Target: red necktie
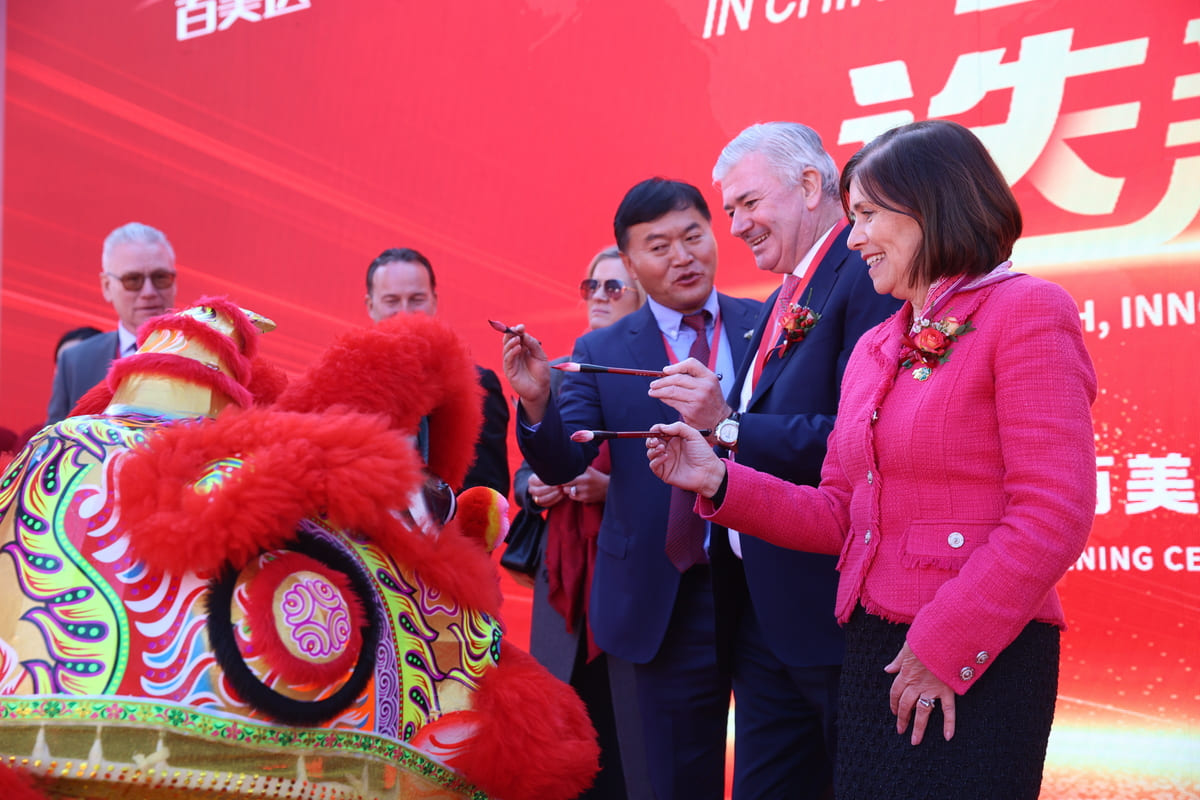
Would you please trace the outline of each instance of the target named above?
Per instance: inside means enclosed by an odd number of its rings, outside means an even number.
[[[789,274],[785,277],[778,296],[774,315],[763,335],[754,364],[752,383],[752,387],[756,385],[771,350],[777,342],[782,330],[782,318],[788,307],[793,301],[803,279],[793,274]]]
[[[694,513],[695,493],[672,487],[669,509],[665,548],[666,554],[674,566],[682,573],[695,564],[708,561],[704,546],[705,525],[703,520]],[[696,339],[689,352],[689,357],[694,358],[706,365],[710,356],[710,347],[707,338],[706,323],[710,313],[703,311],[683,316],[682,322],[696,331]]]
[[[764,366],[782,331],[782,317],[788,308],[804,290],[843,229],[847,226],[848,220],[842,216],[826,236],[821,246],[810,262],[803,278],[791,274],[786,277],[780,291],[775,316],[768,330],[765,330],[755,362],[752,374],[752,390],[756,386]]]

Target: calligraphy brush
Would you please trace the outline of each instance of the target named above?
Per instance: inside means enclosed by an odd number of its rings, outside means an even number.
[[[488,322],[493,329],[499,332],[507,334],[518,335],[516,331],[513,330],[508,326],[498,321],[489,319]]]
[[[583,373],[601,373],[631,375],[650,377],[664,377],[663,371],[603,366],[569,361],[551,366],[556,369],[568,372]]]
[[[601,440],[631,438],[645,438],[670,436],[671,434],[646,431],[616,431],[594,430],[578,430],[571,434],[572,441],[579,443],[585,443],[590,441]],[[710,436],[713,432],[708,429],[701,429],[697,431],[704,437]]]
[[[665,377],[665,373],[661,371],[606,366],[574,362],[566,362],[551,365],[553,368],[568,372],[631,375],[658,378]],[[717,373],[716,380],[721,380],[723,376]]]

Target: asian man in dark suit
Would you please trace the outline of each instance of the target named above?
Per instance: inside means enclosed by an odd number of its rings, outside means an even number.
[[[602,650],[633,663],[650,779],[658,799],[716,800],[722,796],[730,681],[717,664],[710,568],[703,554],[704,528],[687,503],[673,501],[672,489],[652,476],[641,440],[616,438],[610,442],[612,466],[607,502],[599,533],[589,613],[595,641]],[[731,389],[734,366],[743,359],[760,303],[718,294],[713,287],[717,256],[708,207],[698,189],[687,184],[654,177],[631,188],[615,214],[614,231],[624,262],[650,296],[645,306],[608,327],[586,334],[575,343],[574,361],[651,370],[682,360],[724,375]],[[598,442],[576,443],[569,437],[577,430],[644,430],[657,422],[678,419],[677,412],[647,394],[647,378],[612,374],[567,373],[555,402],[551,401],[548,359],[538,343],[518,325],[504,340],[505,372],[519,398],[518,443],[531,466],[547,483],[562,484],[584,471],[595,455]],[[687,560],[667,545],[677,537],[690,538]]]
[[[436,276],[429,259],[413,248],[388,248],[371,262],[366,273],[367,294],[365,300],[368,314],[375,323],[399,313],[423,313],[434,317],[437,312]],[[484,486],[494,489],[507,497],[511,483],[507,454],[507,438],[510,413],[496,372],[476,365],[476,370],[484,395],[484,422],[475,450],[475,458],[460,489]],[[423,419],[418,436],[421,452],[426,455],[428,433]]]
[[[816,485],[837,408],[842,374],[850,353],[861,334],[890,315],[900,304],[893,297],[876,294],[861,258],[846,247],[847,229],[838,192],[838,171],[814,130],[795,123],[769,123],[748,127],[726,146],[713,170],[734,235],[747,243],[760,269],[781,275],[784,284],[767,300],[747,357],[741,364],[731,393],[710,372],[690,363],[667,368],[673,374],[652,384],[651,395],[678,409],[687,424],[715,430],[711,442],[733,453],[735,460],[799,484]],[[844,641],[832,614],[837,580],[834,558],[788,550],[715,527],[711,547],[722,658],[732,665],[736,709],[734,798],[832,798],[836,696]],[[805,320],[816,324],[804,332]]]
[[[64,419],[82,396],[106,377],[109,366],[115,358],[132,353],[136,348],[136,330],[146,320],[164,313],[174,305],[177,288],[174,250],[164,234],[153,227],[137,222],[130,222],[110,232],[103,244],[100,283],[103,296],[117,312],[119,323],[117,330],[91,337],[71,348],[60,349],[47,414],[47,425]]]

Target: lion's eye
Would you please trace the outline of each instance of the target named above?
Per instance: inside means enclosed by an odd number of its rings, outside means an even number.
[[[441,525],[446,525],[456,514],[456,497],[451,487],[445,482],[435,475],[429,475],[422,489],[422,495],[429,516]]]

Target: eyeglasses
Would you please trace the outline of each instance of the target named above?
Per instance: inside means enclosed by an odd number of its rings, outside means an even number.
[[[605,295],[610,301],[615,301],[631,288],[621,281],[616,279],[607,279],[602,283],[595,279],[590,278],[581,281],[579,288],[581,298],[588,301],[598,289],[602,288]]]
[[[140,291],[143,287],[148,276],[154,289],[162,290],[170,288],[175,283],[176,275],[175,271],[157,270],[148,275],[138,272],[131,272],[120,276],[106,272],[105,274],[118,279],[125,290],[132,291]]]

